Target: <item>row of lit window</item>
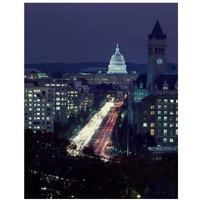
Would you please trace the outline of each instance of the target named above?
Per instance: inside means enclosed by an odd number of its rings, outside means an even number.
[[[169,127],[167,126],[172,127],[174,126],[174,123],[163,123],[163,127]],[[143,126],[144,128],[148,126],[148,123],[143,123]],[[162,123],[158,123],[157,126],[160,127],[162,126]],[[150,126],[153,127],[156,125],[153,123],[151,123]],[[175,123],[175,126],[178,127],[178,123]]]
[[[44,102],[49,99],[42,99],[42,102]],[[29,102],[32,102],[33,100],[32,99],[28,99]],[[35,102],[37,102],[37,99],[34,99],[34,103]],[[27,102],[27,99],[25,99],[25,102]]]
[[[170,111],[169,113],[170,115],[174,115],[174,114],[178,115],[178,111],[174,112],[175,111]],[[159,111],[157,112],[159,116],[160,115],[162,114],[162,111]],[[151,115],[155,115],[155,111],[151,111]],[[164,111],[163,114],[166,115],[168,114],[168,111]],[[145,113],[146,112],[143,113],[144,115],[147,114],[147,112]]]
[[[56,101],[61,101],[59,100],[63,101],[66,101],[68,99],[66,98],[62,98],[58,97],[57,96]]]
[[[25,104],[25,108],[27,106],[33,107],[32,106],[36,107],[35,106],[39,107],[42,106],[46,106],[46,104],[42,104],[38,103],[39,104]],[[48,104],[48,106],[49,106],[49,105]]]
[[[40,117],[33,117],[33,120],[40,120]],[[51,120],[51,117],[46,117],[46,120],[49,121]],[[32,117],[29,117],[29,120],[32,120]],[[42,120],[45,120],[45,117],[42,117]],[[32,124],[32,122],[29,122],[29,124]]]
[[[163,121],[167,121],[169,118],[165,116],[164,115],[163,120]],[[162,120],[162,118],[160,117],[158,117],[157,120],[160,121]],[[176,121],[178,121],[178,117],[176,117]],[[171,119],[172,119],[172,118],[171,117]],[[170,121],[171,121],[171,120],[170,119]]]
[[[162,105],[158,105],[157,107],[158,109],[162,109]],[[168,105],[164,105],[163,107],[164,109],[168,109]],[[178,109],[178,106],[176,106],[176,109]],[[170,108],[171,108],[171,107],[170,106]],[[172,106],[172,108],[173,108],[173,107]]]
[[[67,86],[67,84],[47,84],[44,86]]]
[[[146,93],[144,92],[135,92],[135,95],[146,95]]]
[[[68,93],[78,93],[78,91],[68,91]]]
[[[166,136],[167,136],[168,132],[168,130],[167,129],[163,129],[163,135]],[[150,130],[150,135],[153,135],[151,136],[155,135],[155,130],[153,129]],[[156,134],[161,135],[162,134],[162,130],[160,129],[158,129],[158,133]],[[174,135],[174,133],[172,129],[170,132],[170,135]],[[178,135],[178,129],[176,129],[176,135]]]
[[[168,138],[163,138],[163,142],[166,143],[168,142]],[[172,143],[174,142],[174,138],[169,138],[169,142]]]
[[[66,93],[62,92],[56,92],[56,95],[66,95]]]
[[[171,103],[175,103],[175,100],[177,104],[178,103],[178,99],[174,100],[176,99],[169,99],[170,104]],[[168,103],[168,99],[163,99],[164,104],[165,103]],[[158,99],[157,101],[158,103],[162,103],[162,99]]]

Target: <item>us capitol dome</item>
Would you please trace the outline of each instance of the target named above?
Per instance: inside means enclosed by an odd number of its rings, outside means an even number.
[[[110,64],[108,65],[108,69],[107,73],[110,74],[127,74],[125,62],[124,58],[122,54],[120,54],[119,50],[119,46],[117,43],[116,50],[115,54],[111,57]]]

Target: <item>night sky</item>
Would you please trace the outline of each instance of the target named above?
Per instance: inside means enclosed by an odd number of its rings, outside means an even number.
[[[29,3],[25,5],[25,63],[51,63],[94,62],[108,62],[115,51],[116,43],[119,43],[120,50],[126,61],[136,63],[147,63],[147,39],[148,35],[152,30],[158,18],[163,31],[167,34],[168,44],[168,62],[177,63],[178,52],[178,4],[174,3],[162,3],[158,4],[152,3],[149,4],[145,3],[138,4],[134,3],[119,4],[113,3],[75,3],[71,4],[67,3]]]

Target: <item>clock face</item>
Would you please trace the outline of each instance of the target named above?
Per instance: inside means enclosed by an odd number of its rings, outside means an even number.
[[[157,64],[161,65],[163,62],[164,61],[160,58],[157,59]]]

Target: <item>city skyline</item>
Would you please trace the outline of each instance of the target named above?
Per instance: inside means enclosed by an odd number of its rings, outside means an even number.
[[[147,63],[147,39],[150,32],[158,19],[165,34],[166,32],[168,43],[168,62],[177,63],[177,9],[178,7],[176,3],[166,3],[168,4],[158,3],[151,4],[145,3],[133,3],[127,4],[111,3],[107,4],[103,3],[93,3],[75,4],[69,3],[39,4],[36,3],[32,4],[25,4],[25,63],[52,63],[61,62],[65,63],[86,62],[109,62],[110,58],[117,43],[119,43],[121,51],[125,58],[126,62],[141,63]]]

